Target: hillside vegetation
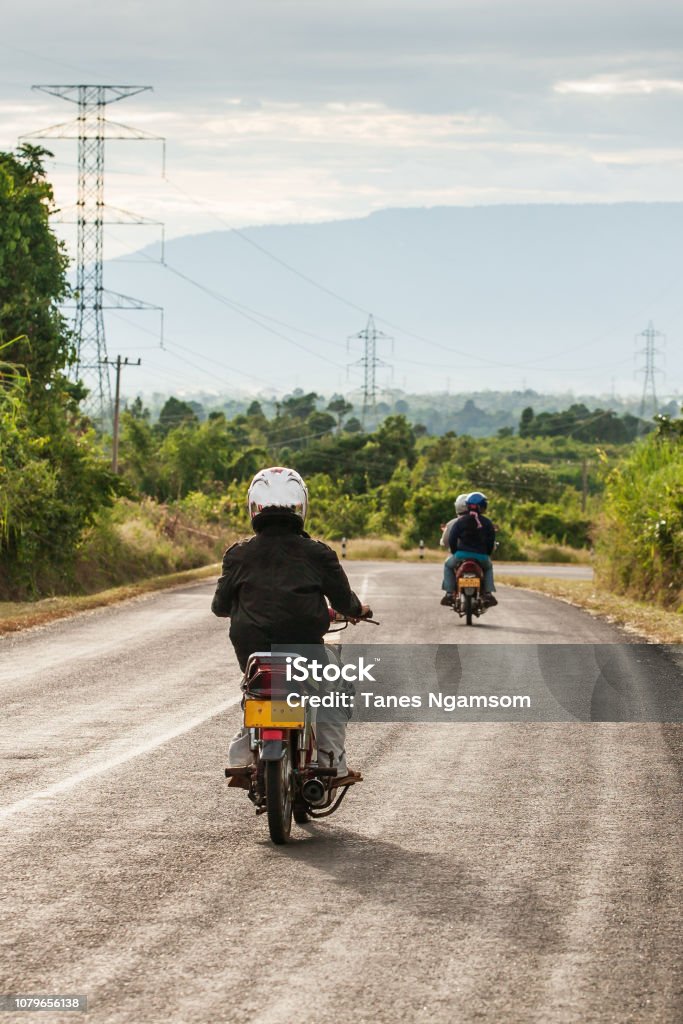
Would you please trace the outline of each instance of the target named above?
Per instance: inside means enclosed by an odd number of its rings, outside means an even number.
[[[562,412],[522,410],[517,434],[508,426],[489,438],[451,432],[435,437],[397,411],[369,430],[364,430],[352,406],[340,395],[323,404],[315,393],[298,390],[282,399],[270,416],[256,400],[236,416],[213,410],[205,419],[198,408],[177,398],[168,399],[155,422],[139,398],[122,415],[118,474],[111,473],[105,452],[112,439],[99,435],[83,412],[84,388],[68,379],[74,357],[73,340],[59,309],[67,293],[65,253],[47,224],[53,194],[43,174],[40,150],[26,146],[16,154],[0,154],[0,599],[9,600],[55,594],[78,593],[213,562],[227,543],[250,532],[245,499],[248,480],[262,465],[293,464],[307,479],[311,495],[309,531],[329,540],[377,538],[379,550],[411,549],[421,542],[436,550],[443,523],[452,517],[455,495],[477,489],[487,492],[499,539],[498,557],[518,560],[585,561],[596,544],[600,579],[617,590],[646,591],[662,602],[676,607],[681,593],[681,421],[662,418],[651,436],[633,440],[645,427],[637,418],[577,404]]]

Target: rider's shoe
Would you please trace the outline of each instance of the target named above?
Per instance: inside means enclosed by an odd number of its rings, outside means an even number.
[[[228,778],[228,788],[241,788],[247,790],[250,788],[251,766],[245,766],[243,767],[230,767],[225,770],[226,777]]]
[[[228,779],[228,788],[241,788],[247,790],[250,788],[250,783],[247,777],[243,776],[234,776]]]
[[[362,774],[349,769],[346,776],[338,777],[333,777],[330,781],[330,788],[336,788],[349,785],[363,781]]]
[[[498,601],[492,593],[485,594],[483,599],[485,607],[493,607],[497,605]]]
[[[453,606],[453,594],[448,592],[443,595],[440,602],[440,605],[445,606]]]

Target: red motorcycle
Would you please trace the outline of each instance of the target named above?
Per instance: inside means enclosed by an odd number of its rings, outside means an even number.
[[[331,815],[339,808],[350,786],[363,779],[356,778],[341,786],[336,786],[337,769],[319,763],[316,742],[315,711],[310,701],[287,701],[293,690],[287,676],[288,665],[297,654],[257,652],[250,656],[242,682],[243,727],[249,732],[252,763],[245,767],[225,768],[226,778],[242,778],[257,815],[266,814],[271,838],[276,845],[285,844],[290,837],[292,818],[299,824]],[[370,611],[360,620],[347,618],[331,611],[331,621],[344,623],[340,629],[345,629],[349,622],[366,621],[376,624]],[[303,682],[301,693],[317,695],[317,686]]]
[[[456,591],[453,602],[453,608],[459,617],[465,617],[467,626],[471,626],[473,617],[479,617],[485,613],[487,607],[483,597],[483,587],[484,571],[479,563],[473,559],[467,559],[459,562],[455,573],[456,581]]]

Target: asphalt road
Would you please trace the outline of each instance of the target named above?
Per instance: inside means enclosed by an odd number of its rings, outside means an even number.
[[[243,792],[227,789],[222,774],[227,739],[238,725],[238,670],[226,643],[225,625],[208,613],[212,586],[200,583],[0,639],[0,690],[2,705],[0,993],[83,993],[89,998],[88,1021],[104,1024],[159,1022],[348,1024],[354,1022],[678,1022],[683,1018],[681,983],[680,726],[655,724],[463,724],[356,725],[349,734],[350,761],[367,779],[329,822],[297,828],[291,845],[275,849]],[[371,640],[383,643],[606,643],[626,641],[617,631],[566,605],[523,591],[499,588],[500,605],[470,630],[439,604],[438,566],[351,562],[347,567],[354,584],[382,621]],[[76,1021],[79,1014],[41,1013],[41,1022]],[[354,635],[367,642],[369,626],[357,626]],[[0,1021],[23,1021],[27,1015],[6,1013]]]

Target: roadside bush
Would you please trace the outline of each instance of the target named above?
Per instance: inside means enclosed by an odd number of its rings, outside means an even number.
[[[590,520],[584,516],[569,501],[567,508],[556,504],[542,504],[538,502],[527,502],[517,506],[513,513],[513,521],[518,528],[526,533],[536,533],[547,540],[577,548],[587,547],[590,541]]]
[[[683,421],[661,421],[657,431],[636,445],[630,454],[607,476],[605,500],[596,533],[596,569],[599,582],[608,588],[640,598],[652,598],[669,607],[681,607],[683,603],[683,437],[676,425]]]

